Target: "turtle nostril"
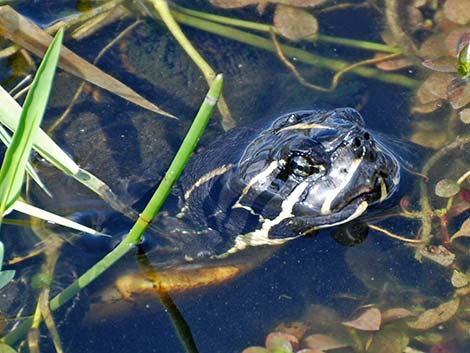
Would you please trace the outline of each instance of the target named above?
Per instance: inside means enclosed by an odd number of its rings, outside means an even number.
[[[377,159],[377,153],[374,148],[370,147],[369,147],[366,149],[365,158],[371,162],[375,162]]]
[[[355,137],[353,140],[353,145],[356,147],[360,147],[362,146],[362,142],[360,138],[359,137]]]

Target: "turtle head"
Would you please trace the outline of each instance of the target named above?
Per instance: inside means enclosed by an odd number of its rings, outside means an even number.
[[[370,206],[384,201],[396,190],[399,180],[399,165],[392,153],[379,143],[365,127],[362,117],[355,109],[343,108],[330,111],[304,111],[293,113],[280,117],[248,146],[239,164],[239,177],[242,181],[243,189],[239,203],[277,224],[287,224],[298,234],[305,234],[313,230],[334,226],[348,222],[358,217]],[[277,233],[274,237],[283,237]]]

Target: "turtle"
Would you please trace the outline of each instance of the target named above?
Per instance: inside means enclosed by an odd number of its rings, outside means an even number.
[[[328,111],[299,111],[283,115],[264,128],[247,127],[233,130],[211,144],[191,161],[181,179],[177,223],[181,225],[173,229],[167,226],[163,240],[171,240],[173,246],[179,248],[186,261],[195,261],[202,258],[223,258],[252,246],[279,245],[287,241],[323,228],[327,228],[350,222],[364,213],[368,207],[383,202],[396,191],[400,178],[400,166],[395,156],[366,129],[362,116],[353,108],[339,108]],[[197,236],[189,237],[179,232],[182,223],[186,229],[196,229]],[[175,224],[167,218],[163,223]]]
[[[311,235],[325,229],[353,223],[370,208],[376,208],[386,202],[398,189],[400,178],[400,164],[392,152],[367,129],[360,113],[352,108],[338,108],[330,110],[305,110],[284,114],[269,123],[260,123],[234,129],[212,142],[190,160],[174,191],[166,213],[155,221],[158,229],[147,234],[141,246],[159,272],[157,285],[176,292],[188,290],[222,282],[241,274],[257,265],[283,244],[299,237]],[[100,294],[101,301],[113,301],[117,298],[132,299],[141,294],[152,292],[157,288],[155,282],[137,271],[120,275],[111,289]],[[119,224],[115,214],[103,225],[106,232],[113,232],[113,225]],[[359,241],[353,237],[351,246]]]
[[[368,209],[384,203],[397,191],[401,167],[392,152],[367,129],[361,114],[352,108],[302,110],[283,114],[274,119],[245,123],[251,116],[260,114],[265,105],[264,98],[248,92],[242,84],[232,91],[246,93],[238,100],[246,104],[234,104],[244,124],[216,138],[193,156],[163,211],[154,222],[155,231],[149,232],[140,246],[159,272],[160,281],[173,291],[184,291],[222,282],[240,275],[256,266],[286,242],[302,236],[309,236],[325,228],[335,228],[358,219]],[[90,101],[79,101],[73,109],[80,111],[80,118],[69,120],[55,137],[61,145],[65,145],[84,168],[96,173],[116,190],[131,188],[117,194],[130,204],[141,198],[135,205],[138,210],[146,201],[142,191],[148,192],[149,185],[139,182],[150,178],[155,181],[162,175],[162,164],[155,156],[155,152],[165,160],[171,158],[174,142],[159,137],[166,132],[174,133],[177,122],[154,119],[149,113],[139,114],[105,98],[103,104],[93,104],[93,112],[89,112]],[[108,252],[129,228],[122,216],[95,202],[91,193],[80,186],[73,186],[70,177],[54,174],[47,182],[60,190],[53,190],[54,199],[38,203],[48,205],[48,209],[62,214],[72,195],[78,221],[90,217],[93,226],[98,226],[104,233],[116,235],[110,241],[81,235],[71,245],[79,247],[86,243],[87,251],[103,241]],[[130,299],[155,290],[155,282],[134,270],[117,276],[113,286],[98,295],[100,300]],[[296,92],[280,86],[276,93],[291,105],[296,105]],[[119,147],[102,156],[93,164],[94,154],[103,154],[110,141],[119,140]],[[259,66],[244,64],[263,60],[249,57],[237,66],[259,72]],[[188,95],[193,87],[186,83],[171,88]],[[142,174],[129,176],[129,170],[139,165]],[[59,106],[53,94],[50,107],[55,110]],[[40,166],[41,175],[48,175],[49,166]],[[273,105],[262,114],[269,114],[278,107]],[[111,123],[106,119],[113,115],[121,117]],[[162,79],[145,73],[149,81]],[[243,84],[252,83],[251,73]],[[132,155],[122,164],[123,155]],[[237,50],[245,56],[251,52]],[[103,254],[101,245],[96,253]],[[247,104],[246,95],[252,96]],[[299,98],[313,100],[310,96]],[[262,61],[261,66],[270,67]]]

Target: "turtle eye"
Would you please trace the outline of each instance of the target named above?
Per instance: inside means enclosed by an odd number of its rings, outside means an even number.
[[[289,159],[288,166],[289,172],[297,176],[302,177],[306,177],[310,176],[314,174],[322,174],[325,170],[325,166],[322,164],[314,163],[311,158],[301,155],[294,155]]]

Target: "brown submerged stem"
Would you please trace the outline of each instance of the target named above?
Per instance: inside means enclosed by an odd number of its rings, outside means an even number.
[[[368,224],[368,228],[375,230],[384,234],[389,237],[408,243],[417,244],[423,243],[423,239],[411,239],[398,235],[383,228],[372,224]]]
[[[172,10],[173,18],[182,24],[237,41],[262,49],[273,52],[276,52],[273,42],[268,38],[256,35],[239,29],[209,21],[182,13],[177,10]],[[282,52],[287,56],[294,57],[299,61],[316,67],[334,71],[339,71],[351,65],[350,63],[340,60],[322,57],[292,46],[281,44]],[[385,73],[370,67],[357,67],[349,72],[363,77],[376,79],[385,82],[399,85],[404,87],[413,88],[419,83],[415,80],[406,76],[392,73]]]
[[[398,4],[397,0],[386,0],[385,4],[386,8],[385,14],[388,27],[397,44],[403,49],[404,53],[417,57],[418,51],[414,43],[402,28],[400,23],[400,19],[402,16],[398,8]]]
[[[432,225],[432,219],[434,218],[434,214],[429,198],[427,187],[427,183],[422,179],[420,182],[420,203],[422,215],[421,221],[422,223],[421,234],[421,238],[427,243],[431,240]],[[465,137],[461,138],[458,138],[453,142],[443,147],[430,157],[424,166],[422,170],[423,175],[427,176],[432,167],[447,154],[454,150],[458,149],[465,145],[470,143],[470,137]]]
[[[358,67],[377,63],[386,60],[393,59],[401,55],[401,53],[394,53],[381,57],[368,59],[357,62],[345,67],[334,74],[329,87],[320,86],[307,81],[304,78],[293,63],[286,57],[282,51],[282,49],[274,31],[270,31],[271,38],[275,47],[278,56],[281,61],[294,75],[297,79],[301,85],[314,90],[327,93],[332,92],[336,89],[339,83],[342,76],[348,72]]]

